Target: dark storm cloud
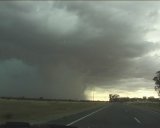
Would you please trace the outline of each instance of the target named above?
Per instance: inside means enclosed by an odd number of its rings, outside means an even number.
[[[11,60],[0,61],[0,84],[1,96],[30,96],[30,95],[34,96],[38,96],[39,95],[39,91],[36,95],[35,90],[37,90],[42,87],[41,86],[40,87],[41,81],[39,78],[38,72],[36,68],[25,64],[22,61],[14,59],[9,59]],[[38,86],[37,87],[33,85],[40,85]],[[39,79],[38,81],[36,80]]]
[[[87,85],[102,85],[100,84],[112,85],[111,89],[117,86],[113,85],[117,83],[122,79],[127,79],[135,77],[136,68],[130,68],[135,64],[132,59],[143,56],[151,51],[156,49],[160,46],[143,40],[146,30],[151,29],[150,24],[152,24],[154,18],[146,22],[150,17],[154,17],[155,12],[151,10],[148,15],[144,15],[144,10],[139,10],[142,5],[131,9],[131,12],[128,8],[130,4],[112,3],[108,4],[104,3],[78,2],[79,3],[73,2],[1,2],[0,15],[0,55],[1,63],[12,60],[12,58],[16,58],[17,64],[20,60],[25,66],[30,65],[31,71],[23,70],[21,78],[24,74],[28,72],[35,76],[33,81],[31,76],[27,74],[28,78],[22,78],[23,81],[31,81],[27,84],[21,84],[22,88],[39,88],[36,95],[43,95],[56,98],[83,98],[83,93]],[[11,77],[7,77],[15,70],[11,71],[5,75],[0,74],[7,79],[14,79]],[[4,82],[1,86],[9,88],[12,84]],[[144,77],[141,73],[141,69],[137,69],[139,77]],[[20,81],[15,79],[15,83],[21,83]],[[138,13],[141,12],[137,17],[134,13]],[[33,67],[35,67],[37,71],[35,73]],[[12,62],[9,63],[12,67]]]

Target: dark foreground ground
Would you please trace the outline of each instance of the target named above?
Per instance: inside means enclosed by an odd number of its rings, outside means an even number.
[[[79,113],[56,120],[51,121],[48,123],[61,124],[62,124],[70,126],[76,126],[79,128],[160,128],[160,112],[158,111],[154,111],[153,109],[140,107],[134,106],[136,105],[121,103],[110,103],[112,104],[107,104],[103,107],[96,109],[89,110],[81,113]]]

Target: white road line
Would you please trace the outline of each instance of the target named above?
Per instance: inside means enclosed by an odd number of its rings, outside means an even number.
[[[135,117],[133,118],[135,119],[137,123],[141,124],[141,121]]]
[[[101,108],[66,125],[66,126],[69,126],[76,123],[77,122],[81,121],[82,120],[85,119],[85,118],[90,116],[106,108],[106,107]],[[108,107],[108,106],[107,106]]]

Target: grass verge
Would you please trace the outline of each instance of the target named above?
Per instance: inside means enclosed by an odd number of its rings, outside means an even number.
[[[138,107],[151,109],[155,110],[160,111],[160,103],[131,103],[133,104],[129,104],[137,107]]]

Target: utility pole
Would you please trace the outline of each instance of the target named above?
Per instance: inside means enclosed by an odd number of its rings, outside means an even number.
[[[94,102],[94,90],[96,89],[93,88],[92,92],[93,96],[92,94],[92,99]]]

